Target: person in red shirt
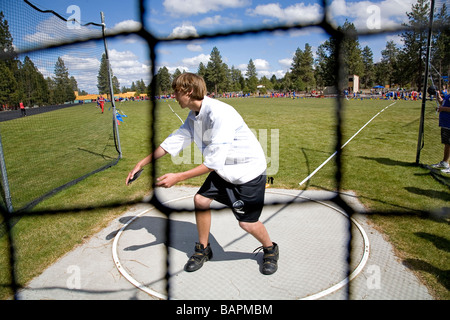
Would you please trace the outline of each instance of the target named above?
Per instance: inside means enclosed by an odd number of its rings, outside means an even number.
[[[26,116],[26,110],[22,101],[20,101],[19,107],[20,105],[21,114],[22,116]]]
[[[104,112],[104,104],[105,100],[104,97],[100,96],[99,101],[100,106],[101,108],[103,114]]]

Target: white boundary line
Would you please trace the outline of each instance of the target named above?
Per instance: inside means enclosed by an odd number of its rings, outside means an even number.
[[[348,140],[341,146],[341,150],[342,149],[358,134],[374,119],[380,114],[388,108],[396,103],[396,102],[393,103],[384,108],[373,117],[364,125]],[[337,153],[337,151],[336,151],[318,167],[307,177],[304,180],[299,183],[300,187],[302,185],[315,175],[320,169],[334,157]]]
[[[184,122],[181,118],[173,109],[170,105],[169,103],[168,105],[171,110],[178,118],[181,122],[183,125],[184,123]]]
[[[321,298],[338,290],[346,285],[358,275],[363,269],[369,257],[370,249],[369,239],[365,231],[359,223],[355,219],[351,218],[343,211],[333,206],[322,201],[312,199],[304,196],[285,193],[278,191],[265,190],[269,193],[294,197],[295,198],[302,198],[319,203],[332,209],[340,213],[351,220],[351,221],[357,227],[363,238],[364,246],[364,253],[358,265],[349,276],[329,288],[314,294],[298,299],[301,300],[315,300]],[[112,247],[112,253],[114,262],[119,272],[132,284],[139,289],[150,295],[167,301],[167,296],[151,289],[139,282],[130,275],[121,264],[117,251],[117,245],[120,237],[125,229],[134,221],[143,215],[154,209],[154,207],[147,209],[145,209],[127,222],[119,231],[115,236]],[[193,195],[182,197],[164,202],[165,204],[193,197]]]

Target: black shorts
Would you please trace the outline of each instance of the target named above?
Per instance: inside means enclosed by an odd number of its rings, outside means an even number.
[[[244,222],[256,222],[258,221],[264,206],[264,202],[266,179],[266,175],[261,175],[254,179],[244,184],[233,184],[226,181],[215,172],[211,172],[197,193],[205,197],[219,202],[231,208],[237,220]]]
[[[441,143],[444,144],[450,145],[450,129],[448,128],[441,127]]]

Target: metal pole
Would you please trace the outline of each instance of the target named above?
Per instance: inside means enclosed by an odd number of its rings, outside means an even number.
[[[423,147],[424,127],[424,121],[425,109],[427,89],[427,85],[429,70],[430,58],[431,44],[432,32],[432,28],[434,12],[434,0],[431,0],[430,16],[428,32],[427,46],[425,71],[423,88],[421,113],[419,131],[418,143],[416,157],[416,164],[419,164],[420,158],[420,152]]]
[[[113,126],[115,134],[117,141],[117,150],[119,153],[119,158],[122,158],[122,154],[120,142],[119,132],[117,122],[116,114],[116,110],[114,98],[114,93],[112,79],[112,74],[110,65],[109,58],[107,43],[105,34],[105,30],[104,13],[102,12],[101,11],[102,33],[104,42],[105,54],[107,66],[109,82],[109,85],[111,101],[113,109]]]
[[[2,142],[1,138],[1,134],[0,136],[0,167],[2,179],[5,201],[8,212],[8,213],[12,213],[13,211],[13,207],[10,192],[9,183],[7,175],[7,171],[6,166],[4,155]]]

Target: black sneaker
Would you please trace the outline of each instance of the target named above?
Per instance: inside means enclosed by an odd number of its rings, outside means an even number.
[[[195,245],[195,252],[188,261],[184,267],[185,271],[189,272],[193,272],[199,269],[203,266],[203,263],[211,259],[212,259],[213,255],[209,242],[206,248],[204,248],[203,244],[197,243]]]
[[[269,247],[262,247],[256,248],[254,252],[258,250],[263,249],[264,254],[263,259],[263,264],[261,270],[261,272],[265,275],[270,275],[276,272],[277,270],[277,262],[279,258],[279,248],[277,244],[273,242],[273,245]]]

